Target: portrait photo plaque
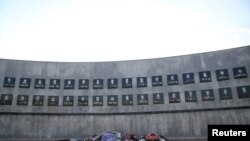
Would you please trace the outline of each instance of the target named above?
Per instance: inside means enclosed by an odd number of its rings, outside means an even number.
[[[168,85],[178,85],[179,84],[178,79],[178,75],[177,74],[173,74],[171,75],[167,75],[167,79]]]
[[[45,84],[46,80],[44,79],[35,79],[35,84],[34,88],[37,89],[44,89],[45,88]]]
[[[78,106],[88,106],[88,96],[78,96]]]
[[[109,79],[108,80],[108,89],[114,89],[118,88],[118,79],[116,78],[111,78]]]
[[[30,78],[20,78],[19,87],[20,88],[30,88],[31,80]]]
[[[33,99],[32,105],[35,106],[43,106],[44,98],[44,96],[42,95],[35,95],[34,94]]]
[[[74,102],[74,96],[63,96],[63,106],[73,106]]]
[[[88,89],[89,87],[89,79],[79,79],[79,89]]]
[[[201,83],[206,82],[211,82],[212,81],[211,76],[211,75],[210,71],[202,71],[204,72],[199,72],[199,76],[200,80]]]
[[[58,106],[59,104],[59,96],[48,96],[48,106]]]
[[[138,94],[137,97],[137,105],[148,105],[148,94]]]
[[[133,105],[133,95],[122,95],[122,105]]]
[[[197,102],[197,100],[196,91],[186,91],[184,92],[185,96],[185,101],[188,102]]]
[[[93,89],[103,89],[103,79],[94,79],[93,82]]]
[[[52,89],[60,89],[60,79],[50,79],[50,83],[49,88]]]
[[[202,101],[214,101],[215,97],[214,99],[214,93],[213,89],[209,89],[207,90],[201,90],[202,97]]]
[[[108,95],[108,99],[107,100],[108,106],[117,106],[118,104],[118,96],[116,95]]]
[[[2,94],[1,97],[1,105],[12,105],[12,103],[13,95],[11,94]]]
[[[219,92],[220,100],[225,100],[232,99],[232,92],[230,87],[226,88],[219,88]]]
[[[93,96],[93,106],[103,106],[103,96]]]
[[[73,79],[65,79],[64,82],[64,89],[74,89],[75,80]]]
[[[28,105],[29,96],[27,95],[18,95],[17,98],[17,105]]]
[[[138,88],[143,87],[147,87],[147,77],[137,77],[137,86]]]
[[[195,83],[194,74],[195,73],[185,73],[182,75],[183,79],[183,83],[186,84],[190,84]]]
[[[228,71],[227,69],[222,69],[220,70],[216,70],[216,73],[217,81],[220,81],[229,80],[229,76]]]
[[[8,87],[13,88],[15,86],[15,82],[16,78],[12,77],[5,77],[4,80],[4,84],[3,85],[4,87]]]
[[[132,78],[122,78],[122,88],[132,88]]]
[[[180,103],[180,93],[178,92],[170,92],[168,93],[169,97],[169,103]]]
[[[158,86],[162,86],[163,85],[162,76],[152,76],[152,85],[153,87]]]
[[[250,98],[250,86],[238,86],[237,89],[238,97],[241,98]]]
[[[164,104],[164,97],[163,93],[153,93],[153,104]]]
[[[248,76],[247,77],[247,72],[245,67],[235,67],[237,68],[233,68],[234,78],[236,79],[247,78]]]

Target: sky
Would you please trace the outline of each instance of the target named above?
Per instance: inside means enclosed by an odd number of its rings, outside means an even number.
[[[0,0],[0,58],[9,59],[44,61],[75,62],[96,62],[129,60],[155,58],[184,55],[189,54],[213,51],[250,45],[250,0]]]

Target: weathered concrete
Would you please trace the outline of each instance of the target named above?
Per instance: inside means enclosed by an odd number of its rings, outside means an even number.
[[[79,138],[93,135],[93,134],[109,130],[115,130],[122,133],[131,132],[141,135],[150,132],[157,132],[162,134],[171,139],[203,139],[207,137],[207,124],[250,124],[250,98],[239,99],[236,88],[238,86],[250,85],[250,78],[238,79],[234,79],[232,68],[237,67],[245,66],[249,76],[250,74],[250,46],[233,49],[205,53],[173,57],[130,61],[73,63],[65,62],[42,62],[11,60],[0,59],[0,94],[13,94],[13,102],[11,106],[7,105],[0,105],[0,139],[20,138],[35,139],[66,138],[70,137]],[[218,88],[223,88],[226,87],[232,87],[233,100],[219,100]],[[201,90],[214,89],[215,101],[202,101],[201,96]],[[219,69],[228,69],[230,80],[222,81],[217,81],[215,71]],[[185,103],[184,91],[195,90],[197,95],[197,102]],[[211,71],[212,82],[200,83],[198,73],[202,71]],[[26,94],[30,96],[28,106],[20,106],[16,105],[17,95]],[[43,106],[32,106],[32,95],[45,95],[45,102]],[[194,72],[195,84],[183,84],[182,73]],[[122,94],[133,94],[134,106],[126,106],[122,105]],[[179,85],[167,86],[167,74],[178,74],[179,81]],[[2,85],[4,78],[8,76],[16,78],[15,88],[7,88]],[[169,103],[168,92],[180,92],[181,103]],[[81,107],[77,106],[77,96],[89,95],[89,106]],[[149,100],[149,105],[137,105],[137,94],[148,94]],[[59,106],[55,107],[47,106],[47,100],[49,95],[59,96]],[[163,86],[156,87],[152,87],[151,82],[151,77],[159,75],[163,77]],[[133,88],[121,88],[121,78],[133,77]],[[152,100],[153,94],[153,93],[164,93],[164,104],[153,104]],[[92,96],[104,95],[104,106],[92,106]],[[22,77],[31,78],[31,88],[19,88],[19,79]],[[34,89],[35,78],[42,78],[46,79],[46,89]],[[64,79],[75,79],[75,87],[72,91],[63,89]],[[148,86],[144,88],[136,88],[136,77],[147,77]],[[56,90],[49,89],[49,79],[61,79],[61,85],[60,89]],[[118,78],[118,89],[107,89],[107,78]],[[74,106],[70,107],[63,106],[63,96],[70,95],[74,96]],[[118,106],[107,106],[107,95],[118,95]],[[92,89],[92,79],[104,79],[104,89]],[[78,89],[78,79],[90,79],[90,89]]]

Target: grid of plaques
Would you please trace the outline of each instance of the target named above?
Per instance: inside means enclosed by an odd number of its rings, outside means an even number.
[[[110,78],[106,80],[102,79],[93,79],[92,81],[93,83],[92,88],[95,89],[104,89],[104,83],[107,82],[107,88],[110,89],[117,89],[119,85],[118,84],[118,78]],[[232,71],[235,79],[249,78],[248,77],[246,67],[236,67],[232,69]],[[229,74],[228,69],[218,69],[220,70],[215,70],[215,74],[217,79],[217,81],[222,81],[229,80]],[[198,72],[199,80],[200,83],[203,83],[212,82],[211,71],[200,71],[202,72]],[[183,85],[184,84],[193,84],[197,82],[195,82],[194,73],[190,72],[191,73],[186,73],[182,74]],[[169,86],[174,85],[178,85],[180,84],[178,76],[178,74],[171,74],[166,76],[167,78],[167,85]],[[15,87],[16,78],[12,77],[4,77],[3,87],[7,87],[11,88]],[[136,84],[137,88],[141,88],[148,87],[148,82],[147,77],[137,77],[136,80]],[[161,86],[163,86],[163,77],[161,76],[152,76],[151,79],[151,83],[152,87]],[[133,86],[133,79],[130,77],[126,78],[121,78],[121,87],[124,88],[132,88]],[[60,79],[54,78],[49,80],[49,89],[60,89],[61,81]],[[19,88],[30,88],[31,86],[31,78],[20,78],[19,83]],[[45,89],[46,85],[46,79],[38,78],[36,80],[35,78],[34,88],[37,89]],[[66,90],[69,89],[75,89],[75,80],[73,79],[64,79],[64,87],[62,87]],[[79,79],[78,88],[79,89],[89,89],[90,80],[88,79]]]
[[[176,103],[180,103],[181,101],[181,95],[184,94],[184,101],[188,103],[193,102],[198,102],[197,93],[198,91],[187,91],[181,92],[175,91],[177,92],[169,92],[165,94],[168,96],[168,102],[169,104]],[[139,94],[135,95],[131,94],[121,95],[122,101],[121,100],[122,104],[124,106],[134,105],[134,99],[136,99],[136,104],[139,105],[149,105],[150,101],[149,98],[149,94]],[[203,89],[205,90],[200,90],[201,98],[200,102],[201,101],[205,102],[206,101],[215,101],[215,90],[211,89]],[[232,88],[230,87],[227,87],[223,88],[219,88],[218,90],[219,96],[219,100],[231,100],[233,99],[232,92]],[[250,98],[250,85],[246,85],[244,86],[240,86],[236,87],[237,92],[238,96],[239,99]],[[45,96],[43,95],[33,95],[32,98],[32,105],[35,106],[41,106],[45,105],[45,100],[44,102]],[[13,99],[13,94],[2,94],[0,98],[0,104],[3,105],[12,105]],[[152,96],[152,103],[155,104],[161,104],[168,103],[164,101],[164,93],[153,93]],[[29,95],[17,95],[17,98],[16,105],[21,106],[27,106],[29,102]],[[119,99],[119,95],[108,95],[107,98],[107,106],[118,106]],[[96,95],[92,97],[92,106],[104,106],[104,96]],[[89,96],[77,96],[77,106],[89,106]],[[74,96],[67,95],[69,96],[63,96],[63,101],[62,106],[74,106]],[[59,106],[59,96],[48,96],[47,106]]]

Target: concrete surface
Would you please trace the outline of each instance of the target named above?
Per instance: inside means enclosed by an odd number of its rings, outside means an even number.
[[[85,62],[81,63],[75,62],[44,62],[12,60],[0,59],[0,94],[13,94],[13,100],[12,105],[0,105],[0,139],[42,139],[65,138],[79,138],[92,136],[93,134],[110,130],[115,130],[122,133],[133,132],[138,135],[142,135],[151,132],[157,132],[172,140],[189,139],[206,139],[207,135],[207,124],[250,124],[250,98],[238,98],[236,87],[250,85],[250,78],[234,79],[233,72],[233,68],[245,66],[248,76],[250,75],[250,46],[237,48],[213,52],[173,57],[128,61],[106,62]],[[233,99],[227,100],[219,100],[218,88],[231,87],[232,91]],[[215,101],[202,101],[201,94],[201,90],[213,89],[215,97]],[[219,69],[227,69],[229,73],[229,80],[221,81],[217,81],[215,71]],[[196,90],[197,102],[185,102],[184,91]],[[32,106],[32,95],[45,95],[44,106]],[[199,73],[203,71],[211,71],[212,82],[200,83]],[[19,94],[29,95],[29,99],[28,106],[22,106],[16,105],[17,97]],[[191,84],[183,84],[182,74],[191,72],[194,73],[195,83]],[[15,88],[9,88],[3,87],[4,77],[16,77]],[[169,103],[168,92],[180,92],[180,103]],[[148,94],[149,105],[137,105],[137,94]],[[122,105],[122,95],[133,94],[133,106],[126,106]],[[164,86],[152,87],[151,80],[151,76],[162,76]],[[45,89],[34,89],[35,78],[41,78],[46,79],[46,85]],[[167,75],[178,74],[179,85],[167,85]],[[164,93],[164,104],[153,104],[153,93]],[[20,78],[31,78],[31,88],[19,88],[19,82]],[[118,78],[118,89],[107,89],[107,80],[110,78]],[[107,101],[108,95],[118,95],[118,106],[108,106]],[[89,89],[78,89],[78,79],[90,79]],[[104,89],[92,89],[93,79],[104,79]],[[77,106],[77,96],[89,96],[88,106]],[[103,106],[92,106],[92,96],[104,96]],[[121,79],[131,77],[133,81],[133,88],[122,88]],[[136,81],[137,77],[147,77],[147,87],[137,88]],[[60,79],[60,89],[49,89],[49,79]],[[75,79],[75,89],[64,89],[64,79]],[[59,106],[48,106],[48,96],[59,96]],[[63,106],[63,96],[74,96],[74,106]]]

